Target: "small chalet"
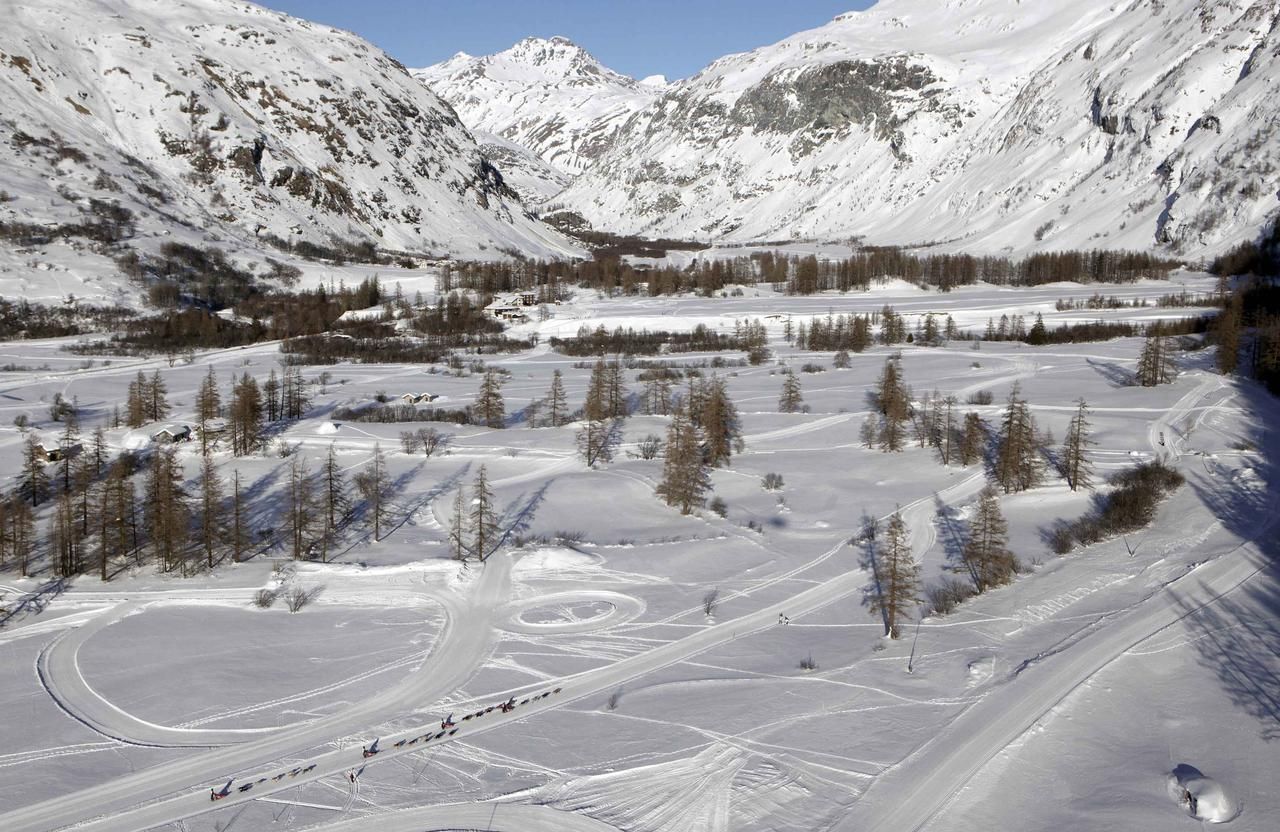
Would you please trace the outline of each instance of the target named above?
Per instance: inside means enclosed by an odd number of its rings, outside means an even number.
[[[78,456],[82,452],[82,447],[78,442],[65,445],[54,441],[44,440],[37,443],[37,453],[42,460],[49,463],[57,462]]]
[[[186,425],[172,424],[163,427],[151,435],[152,440],[161,444],[171,444],[182,442],[190,441],[192,436],[190,427]]]
[[[413,405],[423,403],[430,403],[439,397],[435,394],[425,393],[405,393],[400,398],[406,404]]]

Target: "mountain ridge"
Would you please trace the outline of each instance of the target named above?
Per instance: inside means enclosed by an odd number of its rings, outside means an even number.
[[[852,239],[899,244],[937,243],[983,251],[1019,251],[1066,247],[1143,248],[1197,256],[1252,236],[1276,208],[1265,182],[1275,169],[1276,71],[1278,4],[1273,0],[1245,2],[1176,0],[1166,3],[1049,0],[1031,5],[1010,0],[884,0],[763,48],[720,58],[630,116],[607,151],[555,199],[602,229],[653,236],[689,236],[729,243],[785,238]]]
[[[189,0],[178,6],[156,0],[86,4],[72,0],[48,0],[38,6],[14,5],[0,37],[0,92],[7,103],[0,119],[0,187],[8,196],[0,205],[0,222],[69,227],[109,205],[132,216],[137,246],[174,234],[196,241],[211,236],[261,249],[265,240],[319,243],[351,241],[433,257],[562,256],[581,250],[531,217],[449,107],[412,78],[397,61],[355,35],[234,0]]]

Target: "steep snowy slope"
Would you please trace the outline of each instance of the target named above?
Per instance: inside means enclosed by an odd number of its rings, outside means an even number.
[[[546,256],[574,250],[563,238],[529,217],[453,111],[380,50],[352,35],[234,0],[42,0],[38,3],[3,0],[0,47],[0,188],[10,197],[0,205],[0,221],[60,225],[109,211],[108,202],[133,212],[139,237],[199,230],[242,242],[267,233],[295,241],[368,240],[387,250],[492,257],[504,251]]]
[[[664,90],[665,80],[656,76],[640,82],[610,70],[580,47],[560,36],[547,40],[529,37],[504,52],[478,58],[461,53],[442,63],[412,72],[452,105],[467,126],[530,149],[558,171],[571,176],[581,172],[612,147],[614,134],[631,114],[652,102]]]
[[[945,242],[956,247],[990,250],[1092,246],[1161,247],[1191,255],[1254,235],[1265,217],[1276,210],[1276,187],[1280,0],[882,0],[878,5],[756,51],[719,60],[630,119],[602,158],[559,198],[599,227],[628,232],[738,240],[865,237],[874,242]]]

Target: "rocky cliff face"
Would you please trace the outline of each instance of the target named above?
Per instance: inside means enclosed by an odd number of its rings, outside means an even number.
[[[66,223],[108,202],[129,210],[146,235],[195,230],[247,241],[269,234],[293,241],[367,240],[387,249],[439,255],[494,256],[503,251],[547,256],[574,250],[566,240],[528,217],[499,171],[487,161],[455,113],[390,57],[355,36],[234,0],[120,0],[110,3],[44,0],[40,3],[9,5],[0,40],[0,185],[9,198],[0,205],[0,220],[45,224]]]
[[[665,84],[659,79],[635,80],[606,68],[584,50],[563,37],[548,39],[529,38],[500,53],[476,58],[462,53],[442,63],[412,73],[453,106],[468,127],[530,150],[565,179],[581,173],[612,148],[614,134],[632,113],[654,101]]]
[[[913,243],[942,242],[951,247],[990,251],[1093,246],[1159,248],[1194,256],[1250,236],[1277,207],[1276,168],[1280,155],[1278,0],[1036,0],[883,0],[876,6],[756,51],[721,59],[628,118],[606,151],[558,199],[599,227],[624,232],[733,241],[863,237],[874,242]]]

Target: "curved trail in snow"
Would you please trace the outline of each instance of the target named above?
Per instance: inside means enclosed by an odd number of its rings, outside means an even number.
[[[36,662],[38,676],[45,689],[63,711],[106,738],[137,745],[172,747],[205,747],[239,743],[278,729],[177,729],[145,721],[121,709],[100,695],[90,686],[80,670],[78,659],[80,649],[89,639],[107,627],[144,609],[140,603],[124,603],[62,634],[41,651]]]
[[[273,732],[262,738],[215,749],[0,815],[0,828],[8,832],[42,832],[77,824],[88,818],[112,815],[103,827],[133,832],[170,821],[164,819],[145,824],[136,819],[138,802],[171,795],[230,772],[271,763],[335,741],[344,736],[442,698],[464,684],[489,651],[495,632],[492,622],[492,613],[510,594],[510,559],[492,559],[466,599],[439,597],[446,610],[446,624],[436,645],[423,665],[403,681],[331,717]],[[211,804],[207,791],[201,791],[191,806],[199,809],[178,815],[186,818],[223,804]],[[294,778],[277,784],[280,790],[295,787],[299,781]],[[169,805],[175,798],[149,806]]]
[[[266,796],[328,777],[339,777],[350,768],[373,764],[424,750],[416,746],[394,747],[396,742],[432,733],[430,747],[466,738],[582,698],[609,692],[626,683],[747,635],[773,628],[780,613],[795,619],[863,590],[867,581],[863,569],[851,570],[763,608],[603,667],[568,676],[556,683],[559,693],[534,698],[540,687],[494,693],[493,701],[501,701],[512,695],[529,700],[508,714],[493,710],[477,721],[460,721],[454,734],[436,738],[437,724],[379,738],[380,753],[367,761],[356,746],[311,755],[295,766],[277,763],[268,769],[254,770],[268,760],[279,760],[322,744],[322,734],[337,735],[340,729],[329,719],[260,741],[214,751],[150,772],[146,771],[0,816],[0,826],[8,832],[46,832],[72,825],[86,832],[138,832]],[[448,651],[466,670],[432,687],[454,691],[480,659],[481,650],[460,654],[455,646]],[[511,560],[504,557],[491,559],[482,576],[482,583],[508,580]],[[955,499],[970,495],[981,483],[981,476],[969,477],[941,493]],[[216,803],[209,800],[209,787],[225,783],[234,774],[234,787],[227,797]],[[472,607],[487,603],[486,616],[499,606],[495,591],[477,592]],[[359,727],[377,724],[372,717],[361,726],[349,718],[341,721]],[[238,786],[252,782],[249,792],[239,793]],[[917,502],[924,505],[939,498],[932,495]],[[424,695],[417,704],[441,697]],[[846,544],[842,541],[819,561]],[[205,784],[191,792],[193,782]]]

